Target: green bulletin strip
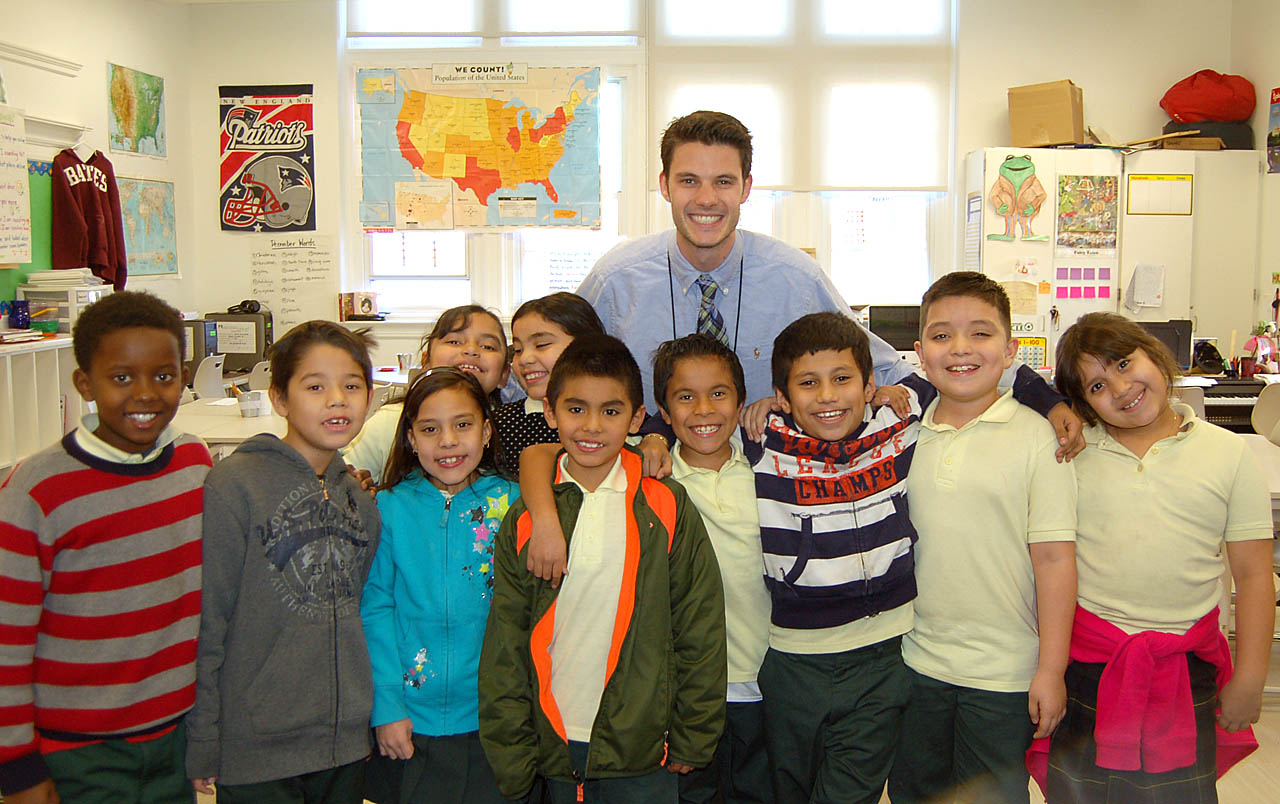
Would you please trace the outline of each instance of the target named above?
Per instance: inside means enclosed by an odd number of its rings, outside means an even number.
[[[51,161],[28,160],[32,261],[21,265],[16,269],[0,270],[0,300],[13,300],[16,296],[16,287],[24,283],[27,275],[34,271],[51,269]]]

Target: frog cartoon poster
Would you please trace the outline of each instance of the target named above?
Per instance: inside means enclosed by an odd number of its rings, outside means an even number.
[[[1036,174],[1036,167],[1030,155],[1008,154],[999,166],[996,178],[989,191],[989,204],[1003,220],[1004,229],[1002,233],[993,228],[986,236],[989,241],[1049,241],[1049,235],[1035,232],[1036,220],[1048,195]],[[1040,222],[1045,227],[1052,225]]]

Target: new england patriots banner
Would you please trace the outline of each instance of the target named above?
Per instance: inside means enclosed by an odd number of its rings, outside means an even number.
[[[272,232],[311,231],[316,230],[314,200],[314,136],[312,96],[313,84],[220,86],[220,193],[219,208],[222,231]]]

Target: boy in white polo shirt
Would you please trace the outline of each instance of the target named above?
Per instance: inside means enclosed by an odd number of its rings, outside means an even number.
[[[752,804],[772,801],[762,699],[756,676],[768,647],[771,599],[764,583],[754,473],[734,435],[745,398],[744,372],[735,352],[707,334],[694,334],[661,344],[653,356],[654,389],[662,417],[672,428],[677,440],[672,450],[672,477],[681,483],[703,516],[719,564],[725,592],[728,669],[726,725],[711,765],[680,777],[680,804],[708,804],[719,795],[724,804]]]
[[[621,341],[604,335],[575,341],[559,356],[548,383],[546,416],[562,444],[553,488],[559,523],[568,539],[568,571],[558,588],[530,573],[526,565],[532,521],[521,500],[511,507],[498,535],[494,559],[495,590],[479,665],[480,738],[503,795],[516,799],[527,796],[542,776],[552,804],[575,802],[621,804],[675,804],[677,776],[710,763],[724,723],[726,663],[723,595],[716,558],[698,512],[678,483],[641,477],[641,455],[625,446],[626,437],[644,418],[639,367]]]
[[[1015,357],[1017,342],[1010,337],[1010,304],[1002,287],[980,273],[960,272],[944,275],[922,298],[921,339],[916,345],[925,373],[940,395],[925,411],[906,488],[918,537],[915,572],[918,588],[913,631],[903,638],[902,654],[911,676],[911,696],[903,717],[901,741],[888,784],[893,804],[933,801],[963,788],[967,800],[1026,804],[1029,797],[1024,755],[1033,737],[1051,734],[1065,711],[1064,680],[1076,592],[1075,556],[1076,488],[1073,467],[1055,460],[1057,442],[1050,424],[997,389],[999,378]]]

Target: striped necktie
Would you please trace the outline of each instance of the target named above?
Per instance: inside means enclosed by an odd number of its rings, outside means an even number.
[[[698,333],[710,335],[727,347],[729,343],[724,320],[715,303],[715,297],[719,288],[715,280],[705,274],[700,274],[695,282],[701,293],[701,305],[697,316],[696,329]]]

